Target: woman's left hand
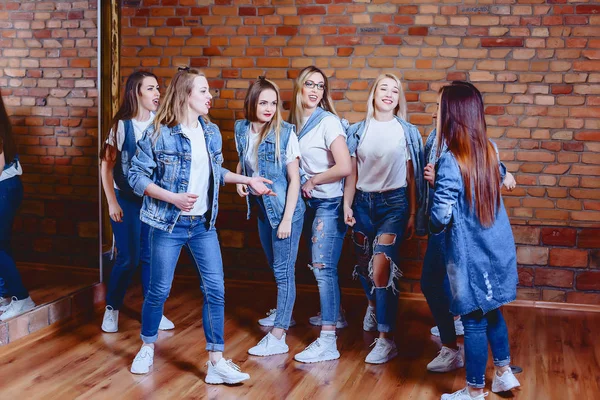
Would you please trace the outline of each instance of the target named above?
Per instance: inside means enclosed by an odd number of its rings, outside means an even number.
[[[264,183],[271,184],[274,182],[262,177],[253,177],[248,181],[248,185],[252,190],[253,194],[259,195],[263,195],[276,196],[276,194],[269,188]]]
[[[408,240],[412,239],[414,235],[415,229],[415,216],[413,213],[409,218],[406,228],[405,233],[405,238]]]
[[[310,180],[309,178],[303,186],[302,184],[302,193],[304,197],[308,198],[312,198],[312,192],[315,186],[316,186],[313,181],[311,177]]]
[[[282,220],[279,225],[277,233],[277,237],[280,239],[286,239],[290,237],[291,233],[291,229],[292,221],[290,220]]]

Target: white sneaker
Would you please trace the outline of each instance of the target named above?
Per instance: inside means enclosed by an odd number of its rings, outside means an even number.
[[[341,355],[337,349],[337,337],[334,335],[322,335],[301,352],[295,355],[294,360],[305,363],[313,363],[338,359]]]
[[[112,306],[106,306],[102,324],[101,328],[104,332],[109,333],[113,333],[118,331],[118,322],[119,312],[118,310],[114,310]]]
[[[284,333],[281,339],[277,339],[270,331],[268,334],[261,339],[257,345],[249,349],[248,352],[249,354],[257,356],[267,356],[279,354],[283,354],[289,352],[289,348],[286,342],[286,334]]]
[[[272,327],[274,326],[274,322],[276,318],[276,309],[271,309],[266,313],[267,317],[258,320],[258,323],[262,326],[268,327]],[[292,316],[290,322],[289,327],[296,325],[295,321]]]
[[[168,319],[163,315],[161,318],[161,320],[158,329],[161,330],[171,330],[175,328],[175,326],[173,322]]]
[[[443,346],[436,357],[427,365],[427,370],[434,372],[448,372],[460,368],[464,367],[464,362],[460,348],[456,350],[451,349],[445,346]]]
[[[343,312],[339,314],[338,319],[336,323],[336,328],[339,329],[345,328],[349,325],[345,318],[345,311],[341,311]],[[309,323],[312,325],[317,326],[321,326],[322,324],[322,319],[320,311],[316,316],[313,316],[309,318]]]
[[[11,301],[11,298],[9,297],[0,297],[0,313],[4,312],[7,308]]]
[[[363,330],[366,331],[376,331],[377,329],[377,323],[375,311],[375,307],[373,307],[369,305],[367,308],[363,321]]]
[[[460,316],[458,319],[454,320],[455,332],[457,336],[461,336],[464,335],[464,327],[460,318]],[[430,331],[433,336],[435,336],[439,337],[440,335],[438,326],[433,326]]]
[[[496,393],[509,391],[515,388],[520,386],[520,383],[514,375],[510,368],[504,372],[502,376],[498,376],[495,372],[492,384],[492,391]]]
[[[483,399],[488,396],[489,392],[485,392],[481,395],[479,395],[475,397],[471,397],[469,393],[467,388],[466,387],[454,393],[450,394],[444,394],[441,396],[441,400],[479,400]]]
[[[221,384],[225,383],[230,384],[235,384],[249,379],[250,375],[242,372],[238,366],[230,360],[226,360],[222,357],[214,366],[211,361],[207,361],[208,371],[204,381],[209,384]]]
[[[16,316],[20,315],[34,308],[35,304],[31,298],[32,297],[28,297],[22,300],[18,300],[17,298],[13,296],[11,302],[6,307],[3,313],[0,317],[0,321],[4,321]]]
[[[149,346],[143,345],[137,354],[132,364],[130,369],[131,373],[136,374],[145,374],[149,372],[153,364],[154,349]]]
[[[396,345],[394,341],[384,338],[376,338],[370,346],[374,346],[373,350],[369,353],[365,359],[365,363],[378,364],[382,364],[387,362],[397,356],[398,354]]]

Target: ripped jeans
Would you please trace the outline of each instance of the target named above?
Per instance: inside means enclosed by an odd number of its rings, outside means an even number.
[[[322,325],[336,325],[340,308],[340,293],[337,268],[347,227],[343,220],[342,196],[334,198],[315,198],[305,199],[306,207],[303,232],[308,243],[311,256],[311,263],[309,267],[314,273],[318,285],[320,300]]]
[[[498,367],[503,367],[510,364],[510,354],[509,347],[508,332],[506,324],[500,309],[495,309],[483,315],[481,309],[461,317],[464,326],[465,334],[464,338],[465,348],[466,376],[468,385],[475,388],[485,388],[485,374],[488,356],[488,342],[492,352],[494,365]]]
[[[403,275],[398,267],[399,259],[399,248],[404,235],[409,215],[409,206],[406,187],[380,193],[357,191],[355,197],[353,210],[356,223],[353,228],[353,240],[357,257],[357,264],[354,270],[353,276],[359,279],[369,300],[376,302],[376,316],[379,332],[392,332],[395,327],[398,305],[398,279]],[[375,257],[384,256],[389,265],[385,284],[376,285],[376,281],[381,278],[381,272],[374,270]]]

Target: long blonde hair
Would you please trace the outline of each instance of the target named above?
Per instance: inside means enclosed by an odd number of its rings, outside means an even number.
[[[261,93],[266,90],[272,90],[276,93],[277,101],[276,112],[272,119],[262,127],[260,134],[260,139],[257,143],[257,147],[261,143],[272,129],[274,130],[275,140],[275,156],[278,163],[280,159],[280,134],[282,118],[281,114],[280,95],[278,86],[273,82],[264,77],[260,77],[251,84],[247,92],[244,102],[244,111],[246,119],[252,122],[258,122],[257,111],[258,101]]]
[[[301,127],[300,125],[303,119],[302,89],[308,79],[308,76],[314,73],[320,73],[324,79],[324,90],[322,99],[318,105],[325,110],[330,112],[338,116],[333,104],[329,89],[328,79],[322,70],[314,66],[310,66],[302,69],[294,83],[294,87],[291,102],[290,112],[288,122],[296,126],[296,132],[299,134]]]
[[[367,102],[366,122],[368,122],[374,115],[375,110],[374,103],[375,92],[383,79],[389,78],[395,81],[398,87],[399,91],[399,97],[398,104],[394,110],[394,114],[406,121],[407,115],[407,108],[405,95],[403,89],[402,84],[399,78],[393,74],[389,73],[385,73],[378,76],[371,88]]]
[[[153,139],[156,140],[160,133],[160,125],[165,125],[169,127],[173,127],[184,121],[190,94],[192,93],[194,79],[200,76],[205,77],[204,73],[196,69],[191,69],[188,67],[179,67],[178,73],[176,73],[167,89],[165,96],[156,114],[153,124],[154,128]],[[205,121],[209,122],[208,116],[201,116]]]

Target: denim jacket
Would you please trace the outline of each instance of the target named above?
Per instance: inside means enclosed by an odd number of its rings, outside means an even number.
[[[137,154],[133,157],[128,176],[128,180],[136,195],[143,196],[148,184],[153,183],[164,189],[176,193],[187,193],[190,176],[192,151],[190,140],[184,135],[179,124],[171,128],[164,125],[160,125],[160,133],[157,139],[153,140],[154,127],[152,123],[146,130],[142,139],[137,142]],[[205,122],[203,118],[198,118],[203,129],[211,163],[212,177],[210,219],[210,228],[214,227],[218,211],[218,205],[219,183],[224,184],[224,177],[229,171],[222,167],[223,160],[222,149],[222,138],[218,127],[214,123]],[[141,221],[151,226],[171,233],[182,211],[174,205],[145,195],[140,215]]]
[[[435,146],[437,133],[435,128],[429,135],[426,140],[425,147],[425,165],[429,164],[436,165],[438,160],[438,153]],[[427,217],[431,214],[431,208],[433,204],[433,198],[434,192],[427,181],[425,184],[425,208]],[[501,180],[503,181],[505,176],[506,176],[507,170],[506,166],[500,161],[498,151],[495,143],[490,138],[490,142],[494,145],[498,158],[500,169]],[[440,154],[446,150],[446,145],[442,142]]]
[[[427,224],[428,218],[425,212],[426,199],[424,173],[423,175],[424,165],[424,152],[422,139],[420,133],[416,127],[397,116],[394,116],[401,125],[405,133],[407,144],[412,160],[416,184],[417,212],[415,222],[416,235],[422,236],[427,233]],[[351,155],[355,155],[357,149],[366,126],[365,119],[350,126],[347,131],[347,143]]]
[[[512,230],[503,202],[500,201],[492,227],[482,227],[473,208],[467,203],[464,186],[458,163],[450,151],[446,150],[440,156],[436,169],[435,191],[430,221],[431,234],[437,234],[445,231],[446,259],[447,272],[450,279],[452,297],[450,311],[456,315],[464,315],[479,309],[486,313],[516,299],[517,273],[516,252]]]
[[[122,195],[131,200],[133,200],[142,203],[142,198],[136,195],[128,182],[128,174],[131,164],[131,159],[135,156],[136,150],[136,140],[132,121],[130,119],[126,120],[123,120],[124,128],[124,139],[122,147],[118,154],[114,168],[113,167],[114,180]]]
[[[278,162],[275,157],[275,134],[273,130],[269,132],[263,141],[259,144],[257,153],[258,161],[258,175],[272,181],[273,185],[265,184],[278,196],[262,196],[268,219],[272,228],[276,229],[280,223],[284,213],[288,187],[286,157],[286,151],[290,136],[295,133],[295,129],[294,125],[282,121],[280,131],[280,154],[281,158]],[[245,163],[245,156],[248,143],[248,136],[251,122],[247,120],[236,120],[234,130],[238,155],[242,168],[242,174],[247,175]],[[304,203],[298,190],[298,199],[293,216],[294,221],[303,218],[305,207]],[[251,211],[250,196],[247,196],[247,219],[250,218]]]

